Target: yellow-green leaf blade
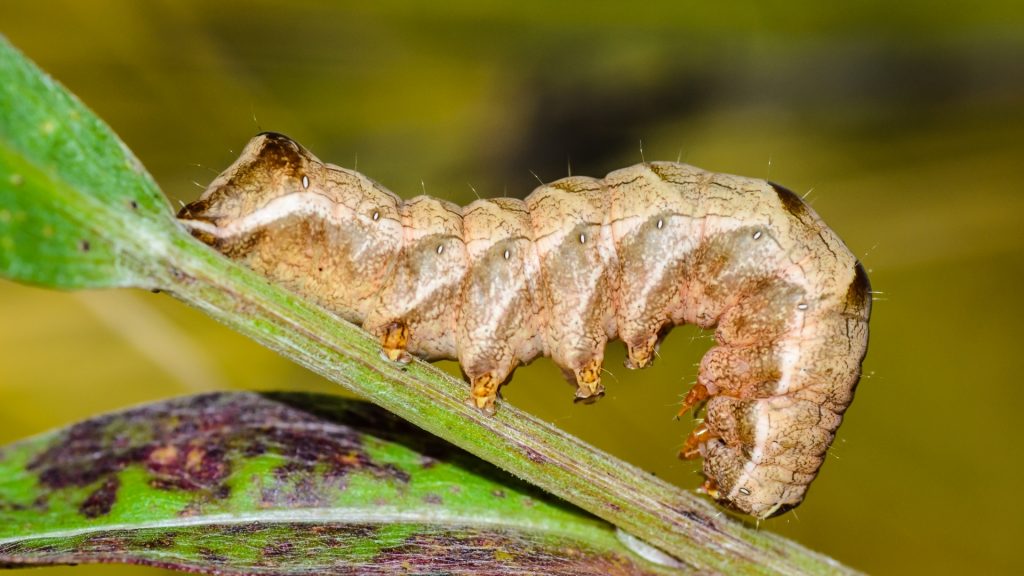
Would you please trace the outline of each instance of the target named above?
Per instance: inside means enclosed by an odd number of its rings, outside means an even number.
[[[147,258],[139,256],[154,248],[142,244],[168,236],[159,232],[173,225],[167,202],[147,172],[113,132],[83,104],[25,58],[0,35],[0,274],[10,279],[61,288],[150,285],[143,272]]]

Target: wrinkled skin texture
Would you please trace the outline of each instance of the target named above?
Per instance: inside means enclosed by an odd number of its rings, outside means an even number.
[[[471,384],[471,404],[492,412],[499,387],[518,365],[549,355],[577,385],[577,398],[592,399],[603,393],[600,376],[606,342],[618,338],[627,344],[629,368],[650,366],[660,338],[672,326],[685,323],[716,329],[716,344],[702,360],[698,381],[684,402],[683,411],[706,401],[706,421],[687,438],[682,457],[704,457],[705,490],[723,505],[762,519],[798,505],[816,474],[853,395],[867,346],[871,296],[865,270],[842,242],[796,194],[763,180],[713,173],[680,163],[652,162],[617,170],[602,179],[574,176],[539,187],[524,200],[507,198],[478,200],[465,207],[423,196],[406,201],[359,173],[324,163],[283,134],[263,133],[252,140],[235,163],[211,183],[200,199],[183,208],[178,216],[197,238],[364,328],[379,339],[388,358],[457,359]]]

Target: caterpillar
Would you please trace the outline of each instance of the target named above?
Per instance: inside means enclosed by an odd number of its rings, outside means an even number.
[[[871,296],[866,271],[835,233],[793,192],[764,180],[715,173],[674,162],[648,162],[615,171],[600,179],[572,175],[539,187],[524,199],[479,199],[464,207],[424,195],[406,201],[358,172],[325,163],[285,135],[263,132],[248,143],[238,160],[212,182],[199,199],[183,207],[177,216],[196,238],[367,330],[381,342],[382,354],[392,361],[457,359],[470,384],[470,404],[492,414],[499,389],[517,366],[547,355],[575,382],[577,399],[594,399],[602,394],[601,373],[605,344],[617,338],[626,343],[628,368],[649,367],[662,337],[672,326],[688,323],[715,330],[716,345],[704,355],[696,382],[685,396],[680,414],[704,404],[705,418],[684,441],[681,458],[703,457],[704,491],[724,506],[760,519],[779,514],[799,504],[819,469],[853,396],[867,347]]]

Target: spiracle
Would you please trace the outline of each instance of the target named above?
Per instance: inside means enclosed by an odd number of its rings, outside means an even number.
[[[867,345],[871,298],[867,273],[847,247],[795,193],[765,180],[716,173],[674,162],[648,162],[617,170],[601,179],[573,175],[541,186],[524,199],[480,199],[464,207],[424,195],[406,201],[360,173],[322,162],[287,136],[264,132],[251,140],[238,159],[177,216],[196,238],[377,336],[384,354],[393,361],[457,359],[471,384],[470,404],[493,413],[500,386],[517,366],[547,355],[577,384],[577,399],[594,399],[602,394],[601,374],[605,344],[617,338],[626,344],[628,368],[650,366],[661,338],[672,326],[688,323],[715,330],[716,345],[703,357],[697,382],[685,397],[681,412],[705,404],[705,419],[686,439],[681,457],[704,457],[705,492],[728,507],[762,519],[798,505],[818,471],[855,391]]]

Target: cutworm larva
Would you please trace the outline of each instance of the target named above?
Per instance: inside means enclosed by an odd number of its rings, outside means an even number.
[[[602,179],[574,176],[540,186],[524,200],[505,198],[476,200],[464,208],[426,195],[405,201],[360,173],[324,163],[283,134],[265,133],[253,138],[235,163],[215,179],[198,200],[182,208],[178,218],[201,240],[363,328],[379,339],[388,358],[458,359],[471,385],[470,403],[482,410],[493,411],[498,389],[518,365],[549,355],[577,385],[576,397],[586,399],[603,393],[600,377],[605,344],[616,338],[626,342],[629,368],[650,366],[660,338],[671,326],[686,323],[715,329],[716,345],[703,357],[697,382],[684,400],[683,411],[706,401],[704,422],[685,441],[682,457],[704,457],[705,490],[724,505],[762,519],[798,505],[816,474],[853,395],[867,345],[871,297],[866,272],[846,246],[796,194],[767,181],[715,173],[673,162],[649,162],[614,171]]]

